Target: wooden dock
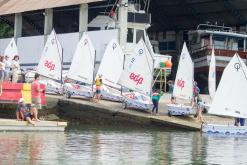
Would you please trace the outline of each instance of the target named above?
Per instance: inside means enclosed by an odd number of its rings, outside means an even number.
[[[49,121],[45,121],[35,122],[35,126],[34,126],[30,124],[26,121],[19,121],[12,119],[0,119],[0,131],[38,131],[36,132],[44,131],[51,132],[49,131],[55,132],[59,132],[64,131],[66,126],[67,126],[67,122],[63,122]]]
[[[150,126],[158,125],[162,127],[167,128],[184,129],[194,131],[201,131],[201,124],[197,120],[192,117],[168,117],[167,112],[166,104],[162,103],[160,106],[160,111],[158,116],[152,115],[151,116],[150,111],[146,111],[126,109],[122,109],[121,103],[106,101],[102,100],[98,103],[91,102],[87,100],[79,99],[66,99],[62,97],[54,96],[48,96],[51,97],[56,97],[59,101],[59,109],[66,117],[76,119],[83,121],[103,122],[103,121],[111,123],[124,123],[128,124],[133,123],[144,125],[152,125]]]

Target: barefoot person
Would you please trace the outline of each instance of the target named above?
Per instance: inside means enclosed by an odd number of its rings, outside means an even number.
[[[99,102],[99,101],[101,97],[102,83],[102,76],[100,75],[96,78],[95,82],[96,88],[96,93],[94,99],[95,102]]]
[[[32,115],[32,114],[29,110],[27,106],[26,107],[25,102],[23,98],[20,98],[18,102],[17,110],[16,112],[16,116],[18,121],[28,121],[30,124],[35,125],[35,123],[32,119],[32,117],[35,115]]]
[[[31,90],[32,100],[33,108],[37,110],[33,110],[35,111],[39,112],[37,111],[39,110],[43,107],[41,107],[41,92],[43,92],[43,90],[41,90],[39,80],[40,75],[37,73],[36,73],[34,78],[35,78],[33,82],[32,81]],[[38,120],[38,116],[36,119]]]

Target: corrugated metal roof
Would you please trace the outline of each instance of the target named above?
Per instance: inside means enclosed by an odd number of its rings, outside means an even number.
[[[96,2],[99,1],[104,1],[102,0],[0,0],[0,15],[4,15],[22,12],[37,10],[50,8],[66,6],[75,5],[86,3]]]

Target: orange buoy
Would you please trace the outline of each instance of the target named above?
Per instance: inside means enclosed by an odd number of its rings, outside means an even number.
[[[165,63],[166,68],[171,68],[172,67],[172,63],[171,60],[167,60]]]

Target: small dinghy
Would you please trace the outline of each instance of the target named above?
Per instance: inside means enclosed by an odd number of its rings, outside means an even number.
[[[152,78],[153,73],[154,63],[152,56],[143,40],[141,39],[136,46],[134,50],[133,54],[130,55],[126,61],[124,69],[121,76],[119,80],[119,84],[126,88],[127,88],[134,91],[134,92],[123,93],[123,107],[125,108],[129,107],[137,109],[145,110],[150,109],[151,106],[152,108],[151,96],[152,84],[153,76]]]
[[[96,77],[100,76],[101,74],[102,82],[102,86],[101,95],[102,99],[113,101],[122,101],[121,88],[122,87],[117,84],[123,70],[124,58],[124,54],[121,48],[116,39],[112,39],[107,46],[97,73]]]
[[[174,97],[186,100],[191,101],[193,97],[193,93],[194,69],[193,63],[187,48],[186,44],[184,42],[183,48],[181,53],[177,72],[174,86],[173,95]],[[197,111],[190,106],[189,106],[181,104],[167,104],[168,108],[168,115],[171,116],[180,116],[195,115]]]
[[[81,84],[71,83],[65,83],[64,86],[64,93],[67,98],[74,97],[72,96],[85,98],[89,99],[92,98],[94,93],[93,90],[94,76],[95,58],[96,54],[95,49],[87,33],[83,33],[82,37],[77,45],[69,71],[66,77],[74,81],[80,82]],[[82,84],[86,84],[84,85],[80,85]]]
[[[246,98],[247,92],[247,68],[238,54],[235,54],[227,66],[224,70],[223,74],[214,97],[212,104],[208,112],[210,114],[221,116],[228,116],[238,118],[247,118],[247,108],[246,110],[247,104]],[[203,123],[202,126],[202,133],[213,133],[229,135],[247,135],[247,126],[237,126],[229,125],[207,124]]]
[[[46,93],[53,94],[61,94],[62,92],[62,74],[63,54],[62,47],[56,36],[55,30],[53,30],[49,36],[46,43],[41,56],[36,72],[45,78],[41,78],[40,82],[46,85]],[[27,76],[31,77],[31,74],[35,75],[35,71],[31,71]]]

